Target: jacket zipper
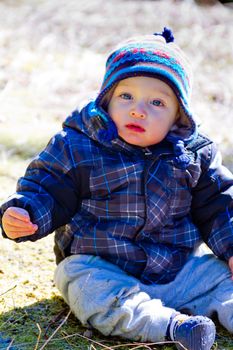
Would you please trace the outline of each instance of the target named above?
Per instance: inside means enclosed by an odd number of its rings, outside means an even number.
[[[146,191],[147,186],[146,185],[150,168],[154,165],[156,161],[160,161],[161,159],[164,155],[169,155],[166,153],[167,154],[153,156],[153,154],[148,147],[147,147],[143,149],[144,157],[144,161],[143,180],[143,189],[145,201],[145,223],[138,233],[135,240],[138,241],[136,240],[140,237],[141,233],[146,225],[147,219],[147,199],[146,201],[147,189]],[[150,160],[150,162],[148,162],[148,157]]]
[[[143,226],[137,234],[135,238],[135,240],[136,242],[139,238],[140,240],[141,233],[146,225],[147,219],[147,202],[146,197],[147,193],[146,188],[146,183],[148,176],[149,170],[154,163],[155,163],[158,158],[158,156],[153,159],[152,158],[151,156],[153,155],[149,148],[147,147],[145,148],[143,148],[144,158],[144,162],[143,177],[142,181],[143,181],[142,185],[145,204],[145,222]],[[148,162],[148,158],[150,158],[150,162]]]
[[[148,147],[147,147],[143,149],[144,155],[147,156],[151,156],[152,154],[152,153]]]

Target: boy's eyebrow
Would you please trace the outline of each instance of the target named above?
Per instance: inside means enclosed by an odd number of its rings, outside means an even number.
[[[153,88],[155,89],[151,89],[153,93],[153,91],[155,92],[159,92],[159,93],[171,98],[172,96],[170,92],[168,91],[166,91],[162,89]],[[118,88],[129,88],[133,85],[125,83],[121,83],[121,84],[117,86],[115,90]]]
[[[129,87],[133,85],[128,83],[122,83],[122,82],[116,86],[116,88],[120,87],[118,88],[125,87]]]
[[[168,97],[172,97],[171,93],[168,91],[163,90],[159,89],[160,90],[155,89],[156,91]]]
[[[155,92],[166,96],[172,98],[172,91],[165,90],[162,88],[156,88],[156,86],[153,90],[153,87],[151,90]]]

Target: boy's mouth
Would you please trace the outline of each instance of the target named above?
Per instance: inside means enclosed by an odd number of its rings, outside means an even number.
[[[145,129],[141,126],[137,124],[127,124],[126,127],[127,128],[133,131],[141,133],[146,131],[145,130]]]

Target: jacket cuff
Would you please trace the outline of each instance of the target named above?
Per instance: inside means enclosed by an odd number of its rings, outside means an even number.
[[[208,245],[215,255],[227,261],[228,261],[231,256],[233,256],[233,244],[232,223],[233,225],[232,219],[224,223],[222,223],[221,228],[212,233],[208,240]]]

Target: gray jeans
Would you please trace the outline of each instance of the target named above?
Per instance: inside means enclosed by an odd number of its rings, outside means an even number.
[[[105,335],[116,335],[137,341],[146,341],[157,342],[165,339],[168,324],[171,316],[178,311],[198,315],[204,315],[210,317],[216,312],[220,322],[229,332],[233,333],[233,283],[229,269],[226,263],[222,262],[211,253],[207,253],[201,245],[194,253],[174,281],[164,285],[145,285],[135,278],[127,274],[118,267],[98,257],[87,255],[74,255],[67,258],[58,265],[55,274],[55,284],[77,318],[85,325],[91,325]]]

